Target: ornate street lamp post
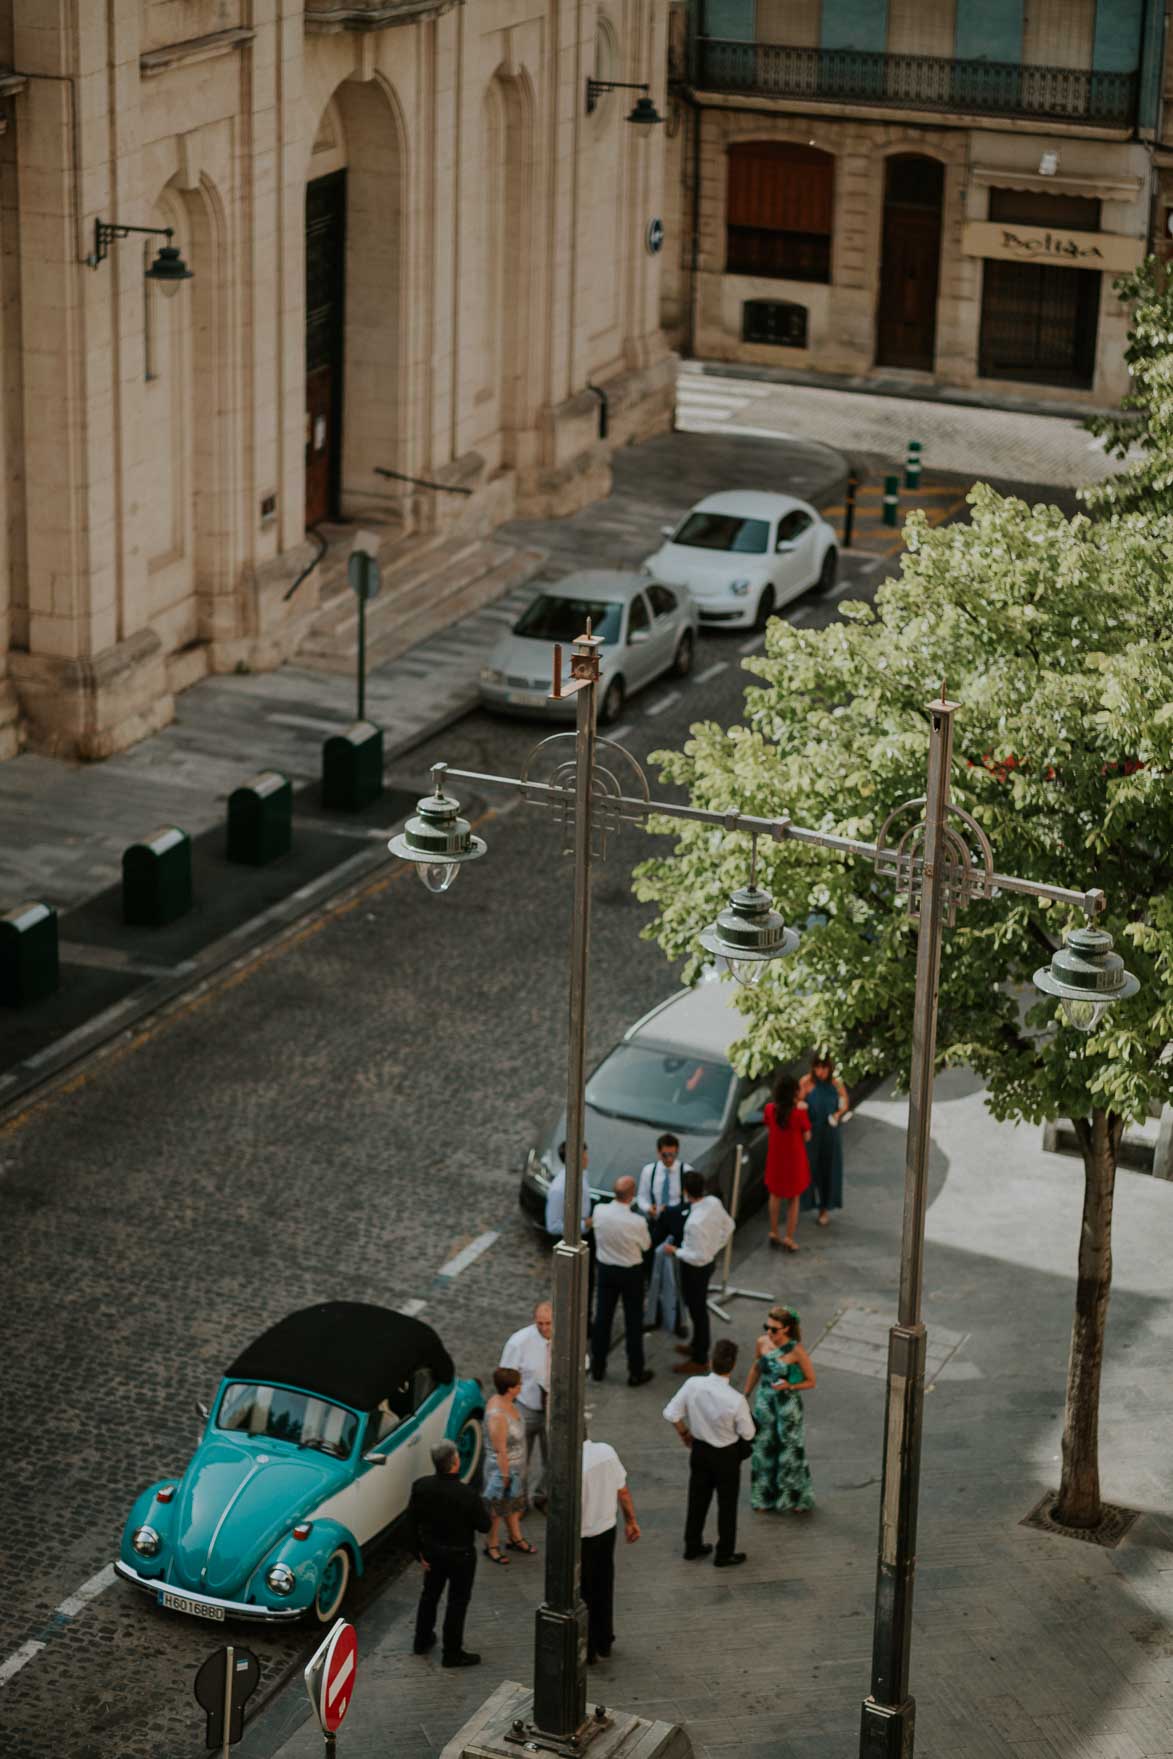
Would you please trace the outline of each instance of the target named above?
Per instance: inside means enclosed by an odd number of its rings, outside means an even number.
[[[754,845],[750,880],[698,939],[744,984],[757,983],[767,963],[794,950],[798,940],[756,881],[756,839],[790,840],[871,861],[879,873],[892,877],[918,930],[898,1316],[890,1330],[871,1691],[861,1707],[860,1759],[912,1759],[916,1703],[908,1693],[926,1342],[921,1312],[925,1219],[942,934],[959,907],[1006,892],[1044,898],[1081,911],[1089,920],[1106,905],[1100,890],[1078,892],[995,872],[990,844],[975,820],[948,798],[955,704],[943,698],[927,705],[930,725],[926,794],[892,811],[874,844],[795,826],[792,821],[650,801],[643,772],[627,751],[596,734],[599,643],[589,626],[572,647],[569,684],[563,684],[561,650],[555,646],[552,700],[576,694],[576,732],[541,741],[519,779],[433,767],[433,791],[389,849],[415,864],[429,890],[445,891],[461,865],[485,852],[445,788],[448,776],[518,789],[527,801],[555,809],[573,835],[575,894],[570,956],[565,1235],[555,1249],[550,1424],[550,1474],[545,1601],[537,1613],[532,1723],[515,1728],[515,1738],[564,1753],[587,1739],[585,1613],[579,1594],[582,1446],[584,1434],[587,1255],[580,1233],[592,848],[624,821],[644,823],[651,814],[749,833]],[[1108,1004],[1132,996],[1139,986],[1114,952],[1110,936],[1090,927],[1071,930],[1050,965],[1035,974],[1037,988],[1060,998],[1071,1024],[1090,1032]],[[625,795],[618,779],[625,768],[639,792]],[[560,761],[568,739],[574,742],[573,762]],[[532,773],[552,760],[551,780]]]

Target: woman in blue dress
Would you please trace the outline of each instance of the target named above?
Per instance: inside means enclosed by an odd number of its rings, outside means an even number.
[[[843,1206],[843,1175],[841,1142],[839,1127],[849,1110],[848,1093],[842,1081],[835,1074],[830,1057],[817,1055],[799,1087],[799,1100],[807,1106],[811,1131],[808,1146],[811,1181],[803,1196],[803,1208],[819,1207],[818,1225],[826,1227],[830,1221],[829,1211]]]
[[[810,1472],[806,1459],[802,1392],[815,1388],[816,1379],[810,1360],[802,1346],[799,1316],[791,1308],[780,1306],[771,1308],[745,1388],[756,1427],[751,1464],[751,1505],[755,1510],[784,1511],[808,1510],[814,1503]]]

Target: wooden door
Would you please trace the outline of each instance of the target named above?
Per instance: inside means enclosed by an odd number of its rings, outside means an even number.
[[[930,372],[934,366],[937,301],[939,281],[943,168],[939,162],[917,156],[898,156],[888,162],[884,214],[876,352],[876,364]]]
[[[338,515],[341,463],[345,260],[346,171],[310,181],[306,195],[306,406],[305,429],[305,519],[307,528]]]

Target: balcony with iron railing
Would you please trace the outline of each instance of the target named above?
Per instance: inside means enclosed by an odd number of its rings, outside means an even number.
[[[940,112],[956,115],[1000,116],[1114,128],[1131,125],[1136,113],[1138,74],[989,61],[733,41],[697,36],[689,46],[689,82],[696,90],[735,95]]]

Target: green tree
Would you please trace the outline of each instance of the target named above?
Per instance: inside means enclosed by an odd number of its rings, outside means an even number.
[[[1058,1514],[1069,1525],[1093,1527],[1101,1518],[1098,1460],[1099,1383],[1111,1274],[1111,1212],[1122,1129],[1173,1095],[1173,1064],[1164,1057],[1173,1032],[1173,624],[1173,517],[1092,520],[1006,498],[981,485],[971,492],[972,522],[931,530],[919,513],[909,521],[902,576],[880,588],[875,605],[842,603],[842,621],[816,632],[773,620],[763,656],[746,662],[761,681],[747,690],[745,725],[696,724],[683,751],[656,754],[664,775],[707,809],[735,808],[874,842],[889,811],[924,792],[928,701],[946,680],[958,712],[951,793],[990,837],[996,869],[1074,889],[1098,885],[1108,894],[1104,925],[1143,987],[1088,1036],[1056,1022],[1056,1006],[1029,988],[1033,971],[1048,960],[1074,919],[1062,909],[1015,893],[971,904],[944,933],[938,1063],[972,1065],[986,1084],[993,1116],[1033,1123],[1069,1116],[1083,1152],[1085,1188]],[[847,1080],[892,1072],[908,1083],[914,977],[914,929],[871,863],[785,841],[758,839],[758,873],[791,923],[807,926],[796,955],[771,967],[761,987],[738,995],[747,1030],[733,1053],[740,1069],[755,1074],[821,1045],[837,1059]],[[747,875],[747,837],[661,819],[653,828],[677,839],[673,858],[648,860],[636,872],[636,893],[659,910],[647,932],[694,977],[703,958],[695,937]]]
[[[1119,300],[1132,306],[1125,358],[1133,385],[1118,411],[1088,417],[1083,426],[1103,440],[1106,453],[1126,461],[1123,469],[1097,484],[1079,491],[1082,502],[1097,516],[1128,512],[1173,513],[1173,278],[1167,277],[1157,259],[1149,257],[1134,271],[1115,280],[1114,289]]]

